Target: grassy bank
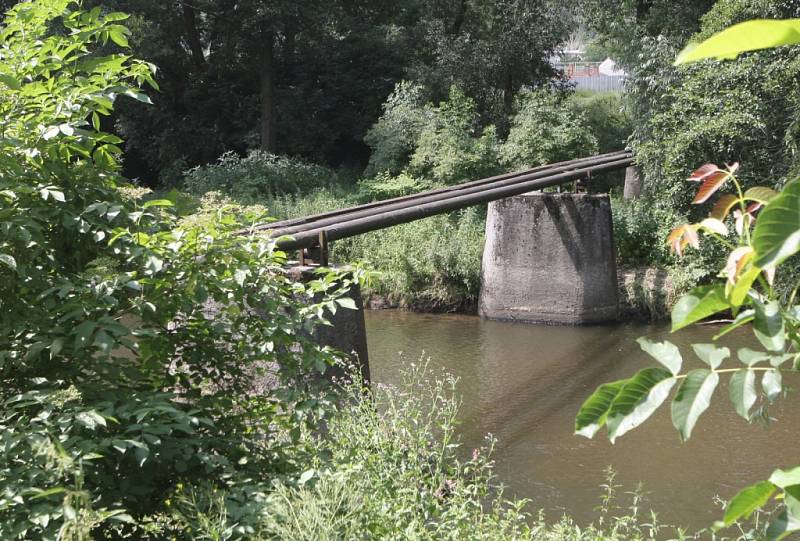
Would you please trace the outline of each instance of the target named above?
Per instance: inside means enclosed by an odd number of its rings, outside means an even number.
[[[550,522],[543,515],[527,513],[528,502],[507,497],[494,476],[490,439],[483,449],[462,449],[455,434],[458,403],[454,391],[455,380],[445,376],[436,377],[422,366],[412,366],[398,386],[375,386],[372,401],[364,400],[359,386],[346,386],[344,396],[324,433],[303,432],[300,443],[313,450],[304,473],[275,483],[250,510],[251,539],[263,540],[328,541],[343,539],[452,539],[574,541],[648,540],[663,536],[676,537],[677,530],[660,525],[654,516],[644,511],[637,495],[629,508],[620,511],[613,486],[599,500],[597,523],[579,526],[566,516]],[[227,539],[224,533],[236,529],[235,520],[224,511],[232,498],[222,490],[209,494],[180,495],[178,509],[172,519],[175,528],[191,528],[199,539]]]

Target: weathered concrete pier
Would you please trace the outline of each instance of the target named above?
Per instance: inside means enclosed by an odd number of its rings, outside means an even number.
[[[331,325],[317,325],[313,332],[313,339],[322,346],[328,346],[343,353],[348,356],[348,361],[354,364],[358,369],[364,382],[368,383],[370,379],[369,362],[362,296],[358,283],[354,282],[345,296],[352,299],[356,306],[356,310],[339,307],[335,314],[326,313]],[[292,278],[299,282],[307,283],[318,278],[315,272],[318,268],[314,266],[293,266],[288,271]],[[324,376],[332,378],[340,377],[344,375],[340,367],[330,367]],[[322,296],[318,296],[314,301],[318,302]]]
[[[486,238],[482,264],[482,284],[479,303],[479,314],[485,318],[526,322],[580,325],[616,321],[618,309],[617,280],[610,202],[607,195],[528,193],[490,203],[486,227]]]

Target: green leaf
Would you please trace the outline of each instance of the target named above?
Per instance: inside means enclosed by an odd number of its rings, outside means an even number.
[[[746,369],[734,373],[731,378],[729,388],[729,396],[738,414],[746,420],[750,421],[750,410],[756,402],[757,396],[755,385],[755,371]]]
[[[637,341],[643,350],[668,369],[673,375],[677,375],[680,371],[682,364],[682,358],[679,349],[673,344],[667,341],[660,343],[652,342],[644,337],[640,337]]]
[[[755,318],[753,326],[754,333],[763,346],[769,351],[778,352],[782,352],[784,348],[786,338],[784,324],[780,309],[780,304],[776,301],[771,301],[767,304],[755,303]]]
[[[763,481],[743,489],[738,493],[728,502],[723,519],[724,526],[729,526],[738,521],[749,517],[752,513],[766,504],[776,489],[775,485],[769,481]]]
[[[711,397],[719,381],[719,375],[706,369],[691,370],[679,387],[671,406],[672,421],[683,441],[688,440],[695,425],[701,414],[706,411],[710,404]]]
[[[13,90],[19,90],[21,87],[20,81],[10,75],[6,74],[0,74],[0,83],[4,84],[8,87]]]
[[[737,356],[741,362],[748,366],[752,366],[759,362],[765,361],[770,359],[770,354],[765,352],[756,351],[749,348],[740,348],[737,352]]]
[[[782,377],[780,371],[776,370],[771,370],[764,372],[762,379],[762,387],[766,395],[769,402],[773,402],[780,394],[782,390]]]
[[[794,485],[800,485],[800,465],[791,469],[787,470],[776,469],[770,476],[769,481],[779,487],[784,489]]]
[[[728,297],[732,307],[740,307],[748,298],[748,293],[751,291],[752,285],[758,278],[763,269],[751,265],[748,270],[741,275],[733,286]]]
[[[95,321],[85,321],[76,327],[75,332],[75,342],[74,346],[76,350],[80,350],[90,343],[92,335],[97,325]]]
[[[614,399],[616,398],[623,386],[628,380],[620,380],[615,382],[604,384],[598,387],[595,391],[581,406],[575,420],[575,434],[583,436],[591,439],[606,422],[608,411]]]
[[[125,30],[127,30],[121,26],[114,26],[109,29],[109,36],[113,42],[122,47],[128,47],[129,45]]]
[[[787,510],[785,510],[777,516],[778,517],[771,522],[767,530],[767,539],[771,541],[778,541],[785,538],[792,533],[800,530],[800,518],[789,514]]]
[[[145,94],[141,92],[138,92],[134,90],[126,90],[123,94],[136,100],[147,104],[152,105],[151,99]]]
[[[156,200],[152,200],[145,202],[142,206],[143,209],[147,209],[153,207],[170,207],[174,206],[173,202],[167,199],[158,199]]]
[[[357,308],[355,301],[351,298],[347,297],[341,297],[343,298],[336,299],[336,303],[345,308],[352,310],[356,310]]]
[[[740,327],[753,321],[755,317],[755,311],[751,309],[742,311],[738,314],[732,323],[726,326],[712,338],[717,341],[718,339],[739,327]]]
[[[752,20],[737,24],[717,33],[700,43],[691,43],[676,57],[675,66],[705,59],[715,59],[719,60],[734,59],[739,55],[746,52],[800,43],[800,20],[795,19],[787,20]]]
[[[757,186],[749,189],[745,192],[744,197],[747,200],[755,201],[766,205],[766,204],[779,195],[780,194],[773,189],[761,186]]]
[[[718,348],[713,344],[693,344],[692,347],[699,358],[713,369],[719,367],[724,360],[730,357],[730,350],[726,347]]]
[[[609,438],[612,443],[619,437],[644,422],[666,399],[676,380],[670,372],[660,368],[648,368],[642,370],[626,382],[610,406],[606,423],[608,428]]]
[[[37,489],[35,494],[28,499],[35,500],[48,497],[52,495],[59,494],[66,492],[66,489],[62,487],[55,487],[45,490]]]
[[[796,180],[787,184],[779,195],[767,204],[760,213],[752,237],[752,245],[756,252],[755,265],[763,269],[773,268],[792,255],[800,251],[800,180]]]
[[[87,428],[93,430],[99,426],[106,427],[107,425],[106,420],[101,415],[94,411],[85,411],[77,414],[75,418],[77,422],[78,422]]]
[[[730,304],[726,298],[724,285],[715,285],[711,286],[701,286],[694,289],[689,293],[681,297],[675,305],[672,311],[672,332],[676,331],[712,315],[730,308]]]
[[[17,270],[17,264],[15,259],[13,256],[6,254],[0,254],[0,262],[8,267],[13,270]]]

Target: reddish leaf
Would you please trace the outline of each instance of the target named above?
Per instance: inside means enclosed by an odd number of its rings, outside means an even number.
[[[688,179],[689,181],[698,182],[703,180],[712,174],[721,170],[716,165],[711,163],[707,163],[696,170],[692,173]]]
[[[746,213],[751,215],[751,216],[763,206],[764,205],[760,202],[754,202],[749,205],[746,209]]]
[[[705,179],[692,203],[695,204],[700,204],[706,202],[718,189],[724,185],[725,181],[729,178],[730,174],[719,170],[706,176]]]
[[[688,244],[695,248],[699,248],[699,239],[695,226],[689,224],[685,224],[674,228],[667,238],[667,242],[670,246],[672,251],[678,255],[679,257],[682,256],[683,250]]]
[[[722,221],[724,221],[728,214],[731,208],[737,204],[738,198],[731,194],[723,194],[716,202],[709,215],[712,218]]]

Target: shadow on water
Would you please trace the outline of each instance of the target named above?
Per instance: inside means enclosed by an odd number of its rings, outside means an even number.
[[[798,459],[792,452],[800,420],[787,414],[800,406],[800,398],[794,393],[770,410],[778,421],[767,428],[758,424],[748,425],[737,416],[728,402],[727,380],[720,384],[710,410],[701,418],[689,443],[681,444],[669,418],[669,407],[664,407],[649,421],[612,445],[599,434],[594,441],[573,435],[574,416],[580,405],[599,384],[629,376],[640,369],[653,364],[634,341],[642,334],[660,340],[667,338],[679,345],[689,365],[693,364],[690,343],[709,342],[716,329],[699,327],[668,336],[668,327],[630,324],[573,328],[484,321],[472,316],[430,315],[388,311],[366,313],[373,381],[388,383],[398,382],[402,367],[423,355],[430,357],[433,367],[448,371],[459,378],[459,392],[463,401],[461,436],[466,447],[480,446],[488,432],[497,437],[497,475],[513,494],[530,499],[554,518],[564,511],[584,523],[594,519],[605,466],[614,466],[628,491],[641,480],[650,494],[650,503],[666,522],[697,528],[709,525],[719,514],[711,498],[716,494],[729,498],[743,485],[765,478],[775,466],[788,467]],[[749,333],[733,333],[725,344],[731,347],[752,346]]]

